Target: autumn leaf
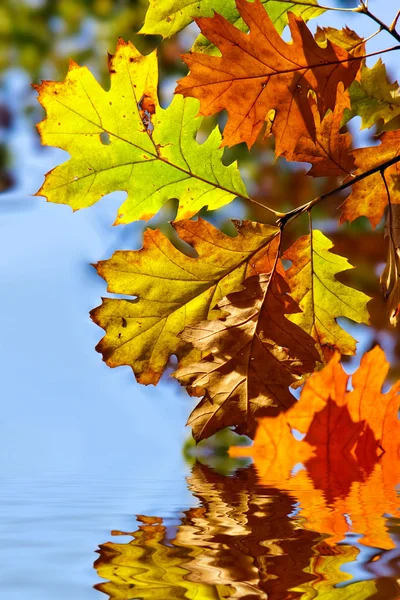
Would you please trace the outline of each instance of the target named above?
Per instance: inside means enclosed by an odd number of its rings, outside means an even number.
[[[388,195],[382,175],[379,171],[354,184],[350,195],[341,206],[343,210],[340,222],[352,221],[361,216],[367,217],[375,228],[384,216],[385,209],[388,204]],[[400,155],[400,131],[388,131],[378,136],[380,145],[352,150],[351,154],[355,159],[357,170],[352,174],[355,177],[390,160],[394,159]],[[400,167],[398,162],[385,169],[385,175],[392,204],[400,204]]]
[[[269,268],[271,260],[268,251],[269,244],[278,231],[276,227],[249,222],[236,223],[237,237],[231,237],[222,233],[206,221],[200,219],[196,221],[183,221],[173,224],[181,239],[192,246],[198,254],[197,258],[190,257],[178,250],[160,231],[145,230],[143,249],[136,251],[118,251],[110,259],[97,264],[98,273],[108,282],[108,291],[137,298],[137,301],[105,298],[102,305],[91,312],[94,322],[106,330],[106,335],[96,347],[110,367],[124,365],[131,366],[138,380],[143,384],[157,383],[171,355],[175,354],[181,360],[198,360],[201,355],[177,335],[186,327],[200,320],[218,316],[219,312],[214,310],[215,306],[226,294],[239,289],[245,278]]]
[[[330,27],[324,27],[322,28],[318,26],[315,36],[316,41],[323,46],[329,41],[343,48],[354,55],[361,58],[365,50],[365,43],[363,38],[358,35],[355,31],[346,26],[341,29]],[[356,77],[359,78],[359,70]]]
[[[354,81],[349,89],[351,101],[351,109],[347,110],[345,116],[346,122],[355,116],[361,117],[361,129],[369,128],[376,124],[379,120],[385,125],[400,114],[400,93],[397,81],[392,83],[389,81],[384,63],[379,59],[371,69],[363,62],[361,69],[361,76],[359,81]]]
[[[350,133],[339,133],[344,110],[350,106],[349,92],[343,90],[343,86],[339,83],[334,111],[328,111],[325,117],[321,120],[314,97],[309,97],[315,123],[315,139],[308,136],[301,137],[292,155],[286,155],[287,160],[312,163],[312,167],[307,174],[314,177],[349,176],[354,169],[354,159],[350,153],[352,142]]]
[[[337,85],[342,80],[346,89],[353,81],[360,65],[360,58],[351,54],[328,40],[325,47],[319,46],[301,18],[288,12],[289,24],[293,41],[290,45],[281,38],[259,0],[251,4],[245,0],[237,0],[238,11],[250,30],[249,34],[242,33],[218,13],[212,18],[200,18],[196,20],[203,34],[220,49],[222,56],[209,56],[197,53],[188,54],[183,57],[190,69],[190,74],[180,81],[176,91],[186,96],[198,98],[201,104],[201,115],[211,115],[223,110],[228,110],[228,120],[224,130],[223,146],[230,146],[245,141],[249,148],[254,144],[270,112],[276,111],[271,131],[275,136],[277,156],[291,154],[302,136],[307,135],[315,140],[315,124],[308,96],[311,90],[315,93],[319,115],[322,119],[328,109],[334,110]]]
[[[266,476],[269,485],[282,484],[283,480],[289,484],[294,463],[294,456],[297,463],[304,463],[314,455],[313,450],[310,445],[303,443],[295,438],[292,433],[292,429],[284,412],[274,417],[265,417],[259,420],[252,446],[234,446],[229,449],[229,457],[243,457],[248,456],[253,457],[260,479]]]
[[[361,540],[362,544],[389,549],[394,546],[385,524],[385,515],[395,513],[398,508],[396,487],[400,480],[400,423],[398,416],[400,381],[385,394],[380,391],[388,371],[388,365],[383,352],[378,346],[363,356],[359,369],[351,376],[353,390],[347,392],[349,377],[340,365],[338,352],[320,372],[315,372],[306,382],[298,403],[277,418],[261,418],[252,447],[229,449],[230,456],[253,456],[262,485],[274,485],[295,495],[301,507],[299,515],[303,517],[305,527],[331,535],[327,543],[333,546],[342,540],[349,530],[364,536]],[[299,461],[306,467],[292,478],[287,475]],[[284,464],[279,482],[279,470],[273,470],[274,460]],[[300,440],[294,438],[293,429],[306,435]],[[349,515],[351,526],[344,516]]]
[[[240,16],[234,0],[200,0],[194,3],[190,0],[151,0],[146,16],[145,21],[140,33],[146,34],[161,35],[165,38],[175,34],[185,27],[197,17],[213,17],[214,10],[242,31],[247,31],[246,24]],[[291,12],[307,21],[324,13],[325,9],[319,7],[316,0],[309,0],[305,2],[293,0],[289,1],[279,0],[260,0],[271,19],[279,34],[288,23],[288,12]],[[201,35],[196,41],[194,47],[196,51],[206,51],[210,53],[215,53],[215,47]]]
[[[285,274],[292,291],[291,295],[301,308],[302,312],[290,315],[289,319],[298,325],[314,338],[321,357],[330,358],[332,351],[337,350],[342,354],[352,355],[356,353],[356,340],[337,323],[337,317],[346,317],[358,323],[369,324],[369,314],[366,306],[370,299],[366,294],[345,285],[337,279],[336,275],[352,267],[346,258],[332,253],[333,244],[320,230],[313,230],[311,234],[299,238],[284,254],[285,259],[292,261],[292,265]]]
[[[46,110],[47,118],[38,125],[43,144],[58,147],[68,152],[72,158],[48,173],[45,182],[37,194],[46,197],[48,201],[68,205],[75,210],[90,206],[109,193],[120,190],[126,191],[128,196],[119,209],[116,224],[127,223],[138,219],[149,220],[171,198],[179,198],[178,219],[189,218],[205,206],[216,209],[232,201],[236,196],[248,197],[236,164],[225,167],[222,163],[221,137],[217,127],[203,144],[198,144],[196,138],[202,119],[197,117],[199,102],[177,96],[166,111],[159,106],[157,95],[157,58],[155,52],[143,57],[132,44],[119,40],[115,55],[109,58],[111,85],[109,92],[103,89],[87,68],[71,62],[66,79],[61,83],[45,81],[35,88],[39,91],[39,101]]]
[[[198,441],[211,435],[223,427],[236,426],[236,431],[252,436],[255,430],[257,417],[275,414],[292,405],[295,400],[288,388],[313,371],[319,358],[312,338],[298,326],[290,322],[286,316],[299,310],[297,305],[288,294],[290,290],[282,276],[277,271],[270,274],[254,276],[246,280],[244,290],[227,296],[217,305],[225,314],[223,318],[198,323],[185,329],[181,337],[202,352],[209,354],[202,361],[179,369],[174,376],[194,395],[205,395],[189,417],[188,423],[192,428],[194,438]]]
[[[382,350],[377,346],[362,357],[359,369],[352,376],[352,385],[354,389],[347,394],[347,404],[353,421],[366,421],[373,432],[375,439],[379,441],[383,450],[388,453],[393,444],[400,449],[400,423],[398,416],[400,382],[396,383],[385,395],[381,391],[389,370],[389,364]]]

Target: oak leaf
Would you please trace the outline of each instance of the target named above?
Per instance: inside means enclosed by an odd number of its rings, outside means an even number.
[[[384,125],[400,115],[400,89],[397,81],[392,83],[389,81],[384,63],[379,59],[373,67],[369,68],[364,62],[361,68],[361,75],[359,81],[354,81],[349,88],[349,92],[351,100],[351,108],[345,112],[345,116],[346,122],[355,116],[361,117],[361,129],[373,127],[380,119]]]
[[[304,517],[305,527],[329,534],[328,543],[333,545],[342,540],[349,529],[364,536],[361,541],[366,545],[390,548],[394,546],[385,526],[385,514],[394,514],[398,508],[396,486],[400,479],[400,422],[398,417],[400,381],[385,394],[380,391],[389,367],[383,352],[378,346],[363,356],[359,369],[352,376],[352,391],[347,391],[349,377],[340,365],[338,352],[320,372],[316,372],[307,380],[298,403],[278,418],[260,419],[252,447],[230,449],[230,456],[253,456],[261,483],[286,489],[295,495],[301,506],[300,515]],[[285,466],[279,483],[279,472],[270,467],[276,459],[282,463],[285,446],[288,450]],[[291,478],[288,474],[299,461],[303,463],[306,469]],[[294,438],[294,430],[306,435],[300,440]],[[379,498],[379,506],[372,509],[371,503]],[[351,527],[344,516],[349,515]]]
[[[346,26],[341,29],[337,29],[332,27],[324,27],[322,28],[318,26],[315,36],[316,41],[323,46],[329,41],[343,48],[355,56],[359,56],[361,58],[365,51],[365,43],[363,38],[358,35],[355,31]],[[356,78],[358,79],[360,75],[358,70]]]
[[[352,192],[342,205],[341,223],[348,221],[352,221],[361,216],[367,217],[374,228],[381,221],[388,203],[388,195],[383,177],[379,171],[352,185]],[[400,131],[388,131],[378,136],[379,144],[380,145],[352,150],[351,154],[355,158],[356,170],[353,174],[354,177],[395,158],[400,156]],[[391,204],[400,204],[400,163],[396,163],[385,169],[385,176],[388,186]]]
[[[331,252],[333,244],[320,230],[313,230],[312,234],[301,237],[285,252],[284,258],[292,261],[292,265],[285,274],[292,290],[291,295],[303,311],[289,316],[290,320],[300,326],[316,340],[318,350],[322,358],[329,359],[335,349],[342,354],[353,355],[356,351],[356,340],[337,323],[337,317],[346,317],[358,323],[369,324],[369,314],[366,306],[370,299],[367,295],[362,292],[349,287],[337,280],[336,275],[352,267],[345,257],[340,256]]]
[[[109,58],[111,85],[109,92],[104,90],[86,67],[80,67],[72,61],[66,79],[61,83],[45,81],[35,88],[39,91],[39,101],[46,110],[47,116],[38,126],[43,144],[58,147],[68,152],[72,158],[48,173],[45,182],[37,194],[45,197],[51,202],[67,204],[76,210],[90,206],[109,193],[120,190],[126,191],[128,196],[119,209],[116,224],[127,223],[138,219],[149,220],[172,197],[180,200],[176,219],[189,218],[205,206],[216,209],[232,201],[236,196],[247,197],[246,191],[235,163],[226,167],[222,163],[221,137],[217,127],[203,144],[197,143],[196,138],[202,119],[197,117],[198,101],[177,96],[165,111],[159,105],[157,95],[157,52],[142,56],[133,45],[120,39],[115,54]]]
[[[149,229],[145,231],[143,249],[136,251],[116,251],[110,260],[98,262],[97,271],[108,282],[108,291],[137,298],[137,301],[105,298],[102,305],[92,311],[91,316],[98,325],[106,330],[106,335],[96,347],[110,367],[130,364],[139,382],[146,384],[157,383],[171,355],[176,355],[179,360],[198,360],[200,355],[178,335],[185,327],[197,321],[218,316],[215,306],[227,293],[240,289],[245,277],[270,269],[268,246],[278,231],[276,227],[244,221],[240,224],[236,223],[237,237],[231,237],[222,233],[205,220],[177,222],[174,226],[181,239],[192,246],[198,254],[197,258],[187,256],[180,251],[158,230],[154,231]]]
[[[293,41],[290,45],[281,38],[259,0],[252,3],[242,0],[237,0],[237,8],[250,30],[249,34],[242,33],[218,13],[212,18],[200,18],[196,20],[203,34],[220,49],[222,56],[209,56],[197,53],[186,54],[183,58],[190,68],[190,74],[180,81],[176,91],[186,96],[198,98],[201,104],[201,114],[210,115],[226,109],[228,113],[228,120],[224,130],[223,146],[230,146],[244,141],[250,147],[254,144],[270,112],[275,111],[272,129],[276,139],[276,156],[289,154],[293,152],[300,137],[307,135],[315,139],[315,125],[308,95],[311,90],[315,93],[318,111],[322,119],[328,109],[334,110],[337,85],[342,80],[346,89],[353,81],[359,68],[361,59],[327,40],[324,48],[318,45],[302,19],[288,12],[289,24]]]
[[[145,21],[140,33],[146,34],[161,35],[165,38],[172,36],[192,22],[194,18],[203,17],[212,17],[214,11],[220,14],[242,31],[247,31],[246,24],[240,16],[234,0],[199,0],[194,3],[190,0],[150,0],[150,4],[146,14]],[[278,32],[281,33],[287,24],[289,11],[301,17],[305,21],[323,14],[326,10],[318,6],[317,0],[309,0],[305,2],[294,0],[287,1],[283,0],[260,0],[271,19]],[[197,51],[215,52],[215,47],[203,36],[199,36],[193,48]]]
[[[300,138],[292,155],[287,155],[285,159],[301,162],[307,162],[313,164],[307,174],[314,177],[349,176],[354,169],[354,159],[350,153],[352,140],[350,132],[340,133],[341,123],[345,109],[351,105],[348,91],[344,91],[341,82],[338,86],[335,108],[329,111],[321,121],[316,102],[312,96],[309,98],[315,122],[315,140],[307,135]]]
[[[194,395],[205,395],[190,415],[188,423],[192,428],[194,438],[198,441],[211,435],[225,426],[235,426],[237,431],[252,436],[256,428],[256,418],[277,413],[293,404],[295,400],[288,388],[313,371],[319,358],[313,338],[284,316],[299,311],[298,306],[287,293],[291,290],[280,273],[276,272],[252,277],[246,280],[244,290],[227,296],[217,306],[225,313],[223,318],[198,323],[185,329],[181,337],[200,351],[209,354],[202,361],[179,369],[174,376]]]

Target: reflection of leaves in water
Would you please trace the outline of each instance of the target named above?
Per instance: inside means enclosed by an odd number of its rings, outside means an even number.
[[[108,581],[95,585],[96,589],[108,595],[111,600],[156,599],[162,600],[184,598],[200,600],[244,599],[253,600],[311,600],[317,597],[326,600],[398,599],[400,590],[395,580],[380,579],[379,564],[373,560],[375,580],[351,582],[351,575],[341,569],[356,560],[360,551],[356,547],[346,544],[332,546],[326,536],[304,527],[306,520],[295,512],[297,508],[295,496],[284,491],[261,485],[253,467],[241,470],[231,477],[222,476],[206,466],[195,464],[188,482],[190,490],[200,502],[200,506],[186,510],[173,538],[161,518],[139,516],[140,525],[138,530],[129,534],[133,539],[128,543],[108,542],[100,546],[99,557],[95,564],[99,576]],[[384,552],[378,559],[384,561]],[[305,492],[302,501],[308,498]]]
[[[204,551],[201,560],[196,561],[192,572],[198,580],[217,581],[221,580],[226,584],[232,583],[235,589],[235,598],[247,597],[277,599],[284,598],[288,587],[309,581],[313,578],[302,570],[308,565],[312,552],[312,547],[319,539],[318,534],[301,529],[295,521],[288,518],[294,507],[293,500],[288,495],[273,488],[263,488],[258,485],[253,468],[240,471],[233,478],[224,478],[207,468],[196,465],[188,484],[192,493],[200,499],[202,507],[188,512],[184,524],[179,530],[176,539],[187,544],[189,540]],[[289,597],[298,598],[296,594]]]
[[[180,547],[168,544],[167,531],[160,518],[137,517],[142,523],[137,531],[132,534],[134,539],[128,544],[121,544],[109,542],[100,547],[100,558],[96,561],[95,566],[100,576],[110,581],[95,586],[98,590],[108,594],[112,600],[127,600],[134,597],[146,599],[187,598],[199,597],[205,600],[212,600],[231,596],[223,590],[214,590],[213,586],[206,584],[192,582],[188,580],[190,572],[186,565],[196,558],[196,551],[189,547]]]

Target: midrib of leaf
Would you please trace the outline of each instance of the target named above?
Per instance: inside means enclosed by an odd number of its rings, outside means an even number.
[[[248,355],[246,373],[231,391],[228,396],[215,412],[211,412],[211,416],[204,425],[201,430],[201,435],[208,424],[210,419],[213,418],[223,405],[226,402],[231,398],[239,385],[244,381],[246,386],[246,415],[248,416],[251,412],[250,408],[249,381],[248,373],[251,371],[260,379],[260,377],[255,369],[251,366],[251,360],[254,341],[258,336],[257,331],[259,326],[259,322],[264,306],[265,300],[269,291],[270,285],[273,277],[276,271],[277,264],[279,257],[279,250],[277,250],[276,258],[267,283],[260,302],[260,309],[257,313],[254,325],[254,333],[249,343],[250,347],[248,351]],[[278,362],[278,366],[283,367],[290,373],[290,369],[286,364],[282,364],[261,342],[261,345],[265,352],[276,362]],[[240,322],[240,326],[254,318],[253,314],[245,320]],[[279,399],[268,386],[269,393],[279,401]],[[210,372],[211,373],[219,369],[221,365],[217,364]],[[236,356],[229,359],[228,363],[235,360]],[[269,315],[272,321],[272,315]]]
[[[360,61],[366,58],[392,51],[400,50],[400,45],[375,52],[360,56],[350,56],[344,60],[327,61],[322,64],[320,63],[304,66],[300,66],[297,68],[286,69],[278,71],[274,70],[274,72],[263,75],[255,75],[239,77],[236,76],[229,79],[217,81],[219,84],[234,81],[246,81],[254,79],[270,78],[270,77],[302,71],[308,72],[310,70],[327,67],[355,61]],[[241,47],[240,48],[241,50],[268,68],[273,68],[259,59],[258,57],[254,56]],[[203,87],[210,84],[204,83],[206,84],[191,85],[190,88]],[[197,63],[194,59],[195,54],[191,54],[190,59],[191,63]],[[286,56],[280,54],[283,58],[289,62],[294,62]],[[225,71],[221,71],[213,66],[213,70],[218,70],[223,73],[227,73]]]
[[[148,136],[151,141],[155,151],[154,153],[127,139],[105,128],[87,117],[82,115],[71,107],[66,105],[57,98],[54,100],[89,123],[97,127],[106,133],[124,142],[153,157],[153,160],[159,160],[189,176],[208,185],[212,186],[228,193],[244,200],[251,201],[250,197],[239,193],[234,189],[229,189],[219,184],[218,180],[215,182],[205,179],[192,172],[172,163],[159,155],[154,141],[150,135]],[[53,190],[66,185],[70,185],[88,177],[94,176],[99,173],[118,168],[132,164],[136,162],[130,162],[124,164],[111,166],[94,172],[74,180],[74,179],[59,186],[49,189]],[[145,159],[142,161],[136,161],[138,164],[152,162]],[[187,162],[182,152],[182,157],[187,165]]]

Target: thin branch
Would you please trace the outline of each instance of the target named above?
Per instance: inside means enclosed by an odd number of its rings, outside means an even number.
[[[276,223],[283,229],[288,222],[292,221],[305,212],[310,211],[315,206],[324,200],[344,190],[358,182],[378,172],[382,172],[393,165],[400,161],[400,155],[395,157],[376,166],[361,174],[350,179],[336,188],[322,195],[315,198],[309,202],[286,213],[284,217],[280,217]]]
[[[354,12],[358,12],[367,16],[378,24],[381,30],[387,32],[399,42],[400,42],[400,35],[395,29],[396,24],[399,17],[397,15],[391,26],[386,24],[369,10],[367,3],[361,0],[360,6],[353,10]]]
[[[392,32],[396,30],[397,23],[400,16],[400,10],[399,10],[396,15],[392,23],[389,28],[390,30],[390,32]]]
[[[380,28],[377,30],[372,34],[368,37],[362,40],[359,44],[365,43],[367,42],[377,35],[381,32],[381,28]],[[351,48],[353,49],[358,46],[358,45]]]
[[[400,49],[400,44],[383,50],[376,51],[372,53],[367,54],[363,55],[365,56],[353,57],[352,60],[355,60],[367,58],[381,54],[389,52]],[[350,62],[350,58],[345,61],[337,61],[340,62]],[[399,36],[399,42],[400,40],[400,34]]]

